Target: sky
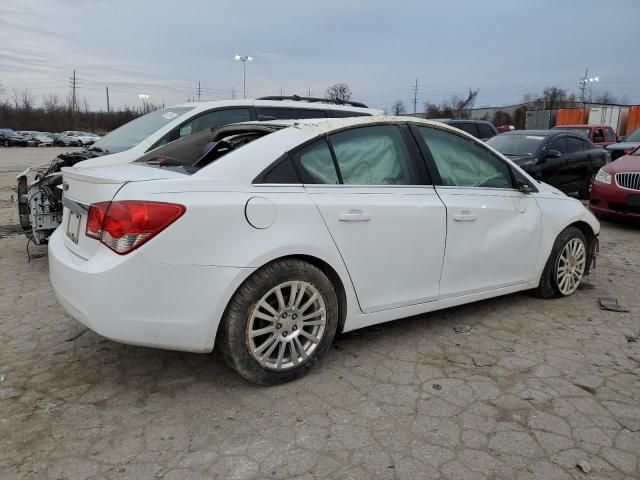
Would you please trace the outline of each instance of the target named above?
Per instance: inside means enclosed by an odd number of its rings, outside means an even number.
[[[418,82],[418,112],[426,102],[438,103],[455,95],[463,96],[470,88],[479,89],[476,106],[498,106],[519,103],[525,93],[540,93],[545,86],[557,86],[576,93],[586,68],[600,80],[593,88],[593,95],[607,91],[640,105],[640,27],[640,0],[325,0],[321,1],[259,0],[0,0],[0,87],[8,97],[15,91],[29,87],[37,101],[50,92],[66,98],[74,68],[78,79],[78,99],[86,98],[92,110],[106,109],[105,87],[109,86],[111,106],[140,105],[139,94],[149,95],[150,103],[171,105],[196,95],[199,80],[202,100],[230,99],[234,88],[238,99],[242,97],[242,64],[234,59],[234,54],[249,55],[255,59],[246,65],[247,97],[288,94],[323,96],[326,87],[340,81],[350,85],[354,98],[373,107],[388,108],[399,98],[413,111],[413,85]]]

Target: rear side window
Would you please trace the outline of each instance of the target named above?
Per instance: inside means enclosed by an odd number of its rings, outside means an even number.
[[[334,150],[337,164],[344,184],[351,185],[416,185],[420,183],[402,133],[397,126],[372,126],[353,129],[334,134],[329,137]]]
[[[477,126],[479,134],[479,138],[483,138],[484,139],[493,137],[495,134],[494,130],[488,125],[486,124],[477,124]]]
[[[319,109],[306,109],[284,108],[259,108],[258,113],[258,119],[261,120],[284,119],[295,119],[318,118],[326,118],[326,111]]]
[[[562,155],[567,153],[566,140],[565,142],[566,137],[564,136],[554,138],[550,143],[549,146],[549,150],[555,150],[559,151]]]
[[[227,109],[208,112],[195,118],[190,122],[181,127],[179,136],[180,138],[208,129],[216,128],[233,123],[248,121],[251,119],[249,109],[242,108],[236,109]]]
[[[605,138],[604,131],[602,128],[596,128],[594,132],[594,135],[592,140],[594,143],[598,143],[605,142]]]
[[[454,134],[433,128],[419,127],[418,129],[426,144],[432,156],[442,180],[442,184],[446,186],[496,188],[513,188],[509,166],[491,153],[470,140]]]
[[[606,130],[607,141],[611,142],[615,142],[616,141],[616,137],[615,133],[612,128],[608,127]]]
[[[323,139],[307,147],[293,155],[293,159],[298,168],[303,183],[308,184],[340,184],[339,179],[328,144]]]
[[[370,116],[369,114],[361,112],[356,112],[341,110],[332,110],[328,112],[328,116],[332,118],[344,118],[362,116]]]
[[[579,152],[585,150],[585,142],[582,140],[578,138],[574,137],[567,137],[566,139],[567,145],[567,149],[568,153],[574,153]]]
[[[451,125],[472,135],[475,137],[479,136],[478,130],[476,126],[476,125],[477,124],[461,122],[463,123],[455,123],[451,124]]]
[[[278,163],[266,173],[260,183],[287,184],[294,184],[301,183],[293,166],[291,159],[288,156]]]

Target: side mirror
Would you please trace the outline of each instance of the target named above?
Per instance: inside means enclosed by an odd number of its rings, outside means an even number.
[[[525,194],[529,194],[532,193],[532,189],[528,183],[521,179],[516,179],[516,184],[518,191]]]
[[[562,155],[560,151],[551,149],[553,150],[550,150],[546,152],[545,158],[558,158]]]
[[[626,138],[626,136],[621,136],[617,138],[617,141],[621,143],[621,142],[625,142]]]

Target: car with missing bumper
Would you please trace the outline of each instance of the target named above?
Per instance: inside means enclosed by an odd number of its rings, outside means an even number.
[[[186,137],[198,132],[241,121],[278,119],[344,117],[380,114],[378,110],[370,109],[360,102],[344,101],[335,102],[327,99],[292,96],[287,97],[277,96],[251,100],[241,100],[186,103],[154,111],[137,118],[103,137],[98,137],[97,141],[83,151],[62,154],[46,164],[35,166],[20,173],[17,178],[18,203],[21,225],[28,238],[36,244],[45,244],[62,219],[61,193],[58,187],[62,183],[61,168],[73,166],[79,168],[130,163],[149,151],[178,139]],[[64,132],[79,141],[79,131]]]
[[[470,135],[439,123],[403,117],[361,117],[355,118],[236,124],[197,134],[149,152],[133,164],[85,169],[64,168],[64,219],[49,241],[50,278],[57,298],[72,316],[104,337],[131,344],[206,353],[217,346],[233,369],[250,381],[268,385],[286,382],[305,374],[330,346],[335,333],[528,289],[545,298],[571,295],[587,275],[598,244],[599,222],[580,202],[532,178],[513,163]]]

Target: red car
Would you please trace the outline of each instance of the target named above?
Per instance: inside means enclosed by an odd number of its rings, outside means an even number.
[[[590,196],[590,209],[597,215],[607,215],[640,218],[640,148],[636,148],[633,152],[607,164],[598,171],[592,184]]]
[[[603,148],[618,141],[617,136],[613,128],[607,125],[595,124],[586,124],[584,125],[562,125],[553,127],[553,129],[567,129],[588,139],[593,143]]]

